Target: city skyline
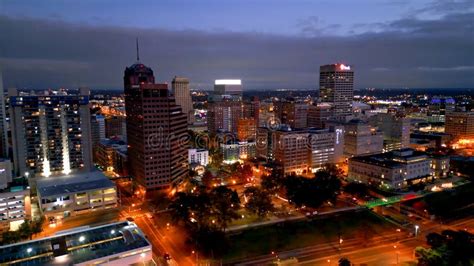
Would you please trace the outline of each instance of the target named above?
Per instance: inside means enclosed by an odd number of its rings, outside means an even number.
[[[121,88],[121,81],[117,77],[135,56],[135,37],[139,38],[142,61],[157,71],[157,80],[170,83],[175,75],[189,77],[191,89],[210,89],[214,79],[242,79],[245,89],[264,89],[285,88],[312,89],[318,87],[318,69],[320,65],[338,62],[353,65],[358,69],[358,77],[355,81],[355,88],[372,87],[390,88],[411,87],[442,88],[468,88],[474,85],[473,49],[474,41],[471,37],[473,23],[474,5],[471,1],[420,1],[415,4],[406,1],[371,3],[365,0],[357,5],[346,1],[290,4],[286,1],[278,1],[270,7],[266,1],[255,4],[231,2],[224,4],[209,0],[199,5],[188,2],[153,4],[146,2],[147,9],[136,6],[144,15],[132,20],[131,14],[120,14],[128,5],[111,6],[107,15],[100,17],[100,11],[108,4],[93,5],[89,2],[70,6],[64,4],[37,6],[5,1],[0,4],[0,32],[9,39],[0,46],[0,60],[4,73],[5,87],[37,89],[64,87],[72,88],[86,86],[95,89],[108,89]],[[181,14],[188,19],[166,21],[167,13],[179,8],[188,10]],[[153,11],[164,14],[155,19],[145,19]],[[205,9],[208,16],[199,15]],[[326,15],[336,10],[336,16]],[[241,7],[232,9],[236,5]]]

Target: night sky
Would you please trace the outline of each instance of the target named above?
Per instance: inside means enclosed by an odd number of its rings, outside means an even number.
[[[302,89],[317,88],[319,65],[340,62],[355,65],[357,87],[474,88],[474,0],[334,0],[330,1],[320,0],[168,0],[150,1],[92,0],[34,1],[0,0],[0,62],[3,70],[5,86],[34,89],[87,86],[93,89],[122,88],[123,69],[135,62],[135,38],[139,37],[141,62],[153,68],[158,81],[169,82],[174,75],[189,77],[193,89],[209,89],[214,79],[241,78],[246,89],[298,88]]]

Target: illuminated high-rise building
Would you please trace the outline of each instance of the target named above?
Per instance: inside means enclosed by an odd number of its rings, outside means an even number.
[[[41,95],[20,92],[15,89],[10,89],[8,93],[10,100],[10,120],[12,135],[14,170],[16,175],[37,176],[46,176],[61,174],[68,174],[73,171],[90,171],[92,166],[91,129],[91,124],[89,104],[89,89],[81,88],[78,94],[68,94],[63,91],[56,92],[46,91]]]
[[[345,121],[352,113],[352,108],[351,106],[353,98],[354,74],[353,66],[341,64],[331,64],[329,65],[324,65],[320,67],[320,101],[322,102],[331,104],[331,118],[340,121]]]
[[[181,181],[187,173],[187,148],[183,140],[186,134],[187,126],[186,115],[182,113],[180,106],[176,104],[174,97],[170,95],[167,84],[155,84],[155,79],[152,69],[138,62],[125,69],[124,78],[127,130],[129,170],[130,174],[138,183],[141,187],[147,191],[166,189]]]
[[[2,71],[0,68],[0,158],[4,158],[8,157],[8,153],[9,149],[8,144],[8,137],[6,123],[6,116],[5,101],[4,97],[3,78]]]
[[[175,76],[172,81],[172,92],[175,98],[177,104],[181,106],[183,113],[187,116],[188,124],[193,124],[194,120],[194,111],[193,104],[189,87],[189,81],[187,78]]]

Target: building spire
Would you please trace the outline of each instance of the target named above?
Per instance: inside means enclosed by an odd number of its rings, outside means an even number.
[[[138,36],[136,39],[136,49],[137,59],[137,63],[139,60],[139,49]]]

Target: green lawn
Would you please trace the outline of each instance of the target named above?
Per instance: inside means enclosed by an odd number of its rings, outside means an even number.
[[[347,239],[363,235],[369,241],[371,237],[378,235],[388,228],[393,228],[393,226],[384,222],[369,212],[364,211],[357,213],[349,213],[335,217],[311,221],[297,222],[289,222],[284,224],[268,226],[244,231],[237,235],[230,235],[230,249],[224,257],[224,261],[231,261],[236,259],[261,255],[269,254],[273,251],[279,251],[290,250],[318,244],[338,241],[340,233],[343,238]]]

